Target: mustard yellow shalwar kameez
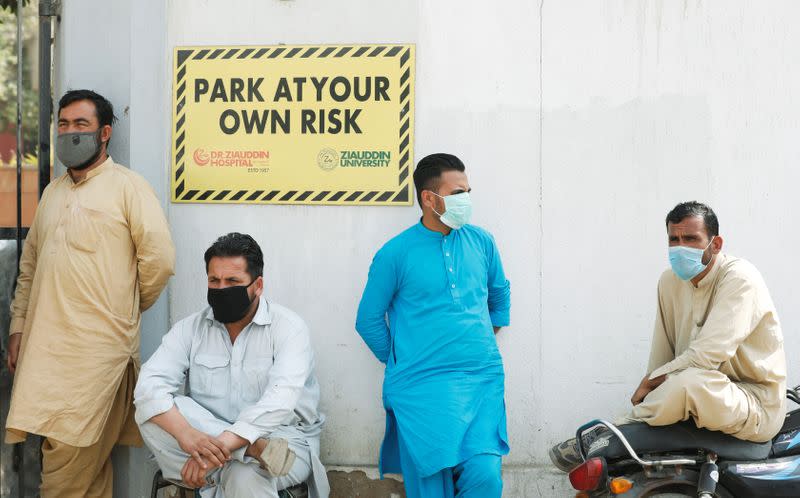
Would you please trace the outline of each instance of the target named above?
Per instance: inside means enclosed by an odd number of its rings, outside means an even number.
[[[11,333],[23,333],[6,427],[6,443],[22,442],[28,433],[45,436],[41,497],[110,497],[112,480],[110,454],[113,444],[138,445],[142,442],[133,420],[132,393],[139,367],[139,339],[141,312],[153,304],[172,275],[175,256],[167,222],[152,188],[140,175],[115,163],[110,157],[76,184],[67,173],[52,182],[45,190],[25,242],[12,310]]]
[[[727,433],[744,440],[763,442],[775,436],[784,421],[785,407],[786,364],[782,333],[776,310],[765,283],[757,269],[747,261],[720,253],[708,274],[695,287],[690,281],[681,281],[670,269],[663,274],[658,284],[658,308],[649,365],[650,379],[667,374],[666,381],[647,395],[642,403],[634,407],[628,418],[656,426],[667,425],[692,418],[698,426]]]

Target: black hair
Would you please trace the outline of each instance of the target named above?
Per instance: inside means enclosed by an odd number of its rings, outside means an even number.
[[[465,167],[462,161],[457,157],[453,155],[445,153],[435,153],[425,157],[419,161],[414,172],[413,177],[416,190],[417,200],[421,208],[421,194],[423,190],[435,190],[438,186],[438,182],[443,172],[448,171],[456,171],[465,172]]]
[[[670,223],[676,224],[688,217],[702,217],[707,235],[711,237],[719,235],[719,224],[717,216],[712,209],[707,205],[696,201],[682,202],[676,206],[667,214],[666,221],[667,229]]]
[[[236,232],[232,232],[218,238],[206,251],[204,256],[207,273],[210,261],[214,257],[234,257],[241,256],[245,258],[247,265],[247,271],[253,280],[263,275],[263,254],[261,249],[257,242],[249,235]]]
[[[58,115],[60,115],[61,110],[75,102],[86,100],[91,101],[95,107],[95,112],[100,128],[107,125],[112,126],[118,120],[114,114],[113,105],[104,97],[91,90],[85,89],[79,90],[71,90],[65,93],[59,101]]]

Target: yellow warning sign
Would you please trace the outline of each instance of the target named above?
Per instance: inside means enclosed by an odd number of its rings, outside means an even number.
[[[414,45],[285,46],[253,47],[176,47],[174,57],[172,180],[172,202],[389,205],[411,205],[413,196],[409,169],[413,161],[414,104]]]

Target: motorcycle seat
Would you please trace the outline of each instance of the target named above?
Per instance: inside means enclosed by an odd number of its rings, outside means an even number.
[[[643,423],[620,424],[619,429],[639,456],[643,454],[672,452],[702,449],[716,453],[721,459],[732,460],[759,460],[768,458],[773,442],[756,443],[739,439],[721,432],[697,428],[691,420],[672,425],[656,427]],[[609,431],[597,436],[590,446],[589,457],[600,456],[613,459],[627,456],[628,452],[617,437]]]

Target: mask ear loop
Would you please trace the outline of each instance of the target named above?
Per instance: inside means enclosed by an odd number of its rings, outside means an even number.
[[[442,196],[430,190],[427,191],[431,193],[434,195],[443,199],[444,199],[444,196]],[[439,213],[436,209],[432,207],[433,212],[439,216],[439,217],[443,216],[443,213]]]
[[[251,283],[246,286],[245,287],[245,291],[257,281],[258,277],[257,277],[251,281]],[[253,298],[249,300],[249,302],[248,306],[252,305],[252,304],[258,297],[259,296],[254,296]]]
[[[716,235],[714,236],[712,236],[712,238],[709,243],[703,251],[703,254],[711,246],[713,242],[716,237]],[[711,259],[713,259],[713,252],[710,259],[708,263],[704,263],[705,267],[706,266],[711,263]],[[701,262],[702,264],[702,260],[701,258]]]

